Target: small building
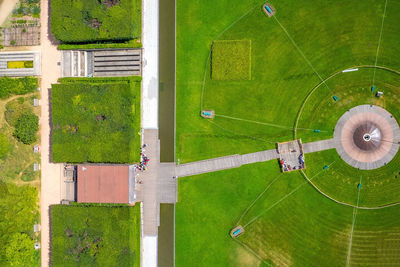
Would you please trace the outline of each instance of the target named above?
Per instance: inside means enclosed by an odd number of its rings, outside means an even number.
[[[84,203],[132,203],[134,200],[133,192],[134,182],[133,175],[130,171],[129,165],[77,165],[77,202]]]

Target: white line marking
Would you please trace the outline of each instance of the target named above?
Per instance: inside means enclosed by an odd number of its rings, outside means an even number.
[[[375,64],[374,64],[375,66],[373,75],[373,79],[372,83],[374,86],[375,80],[376,68],[378,60],[378,57],[380,46],[382,36],[384,21],[386,15],[387,3],[388,1],[386,0],[385,3],[384,11],[382,20],[380,34],[378,44],[376,55]]]
[[[358,210],[359,200],[360,193],[361,187],[360,185],[360,187],[358,191],[357,202],[356,207],[353,208],[353,218],[351,231],[350,236],[350,242],[348,250],[346,266],[347,267],[350,265],[351,254],[352,244],[352,240],[353,236],[354,228],[355,223]],[[362,177],[360,177],[360,181],[359,184],[361,185],[362,180]]]
[[[325,81],[319,74],[308,59],[306,57],[302,51],[295,42],[286,29],[279,21],[276,17],[277,16],[272,16],[286,34],[292,43],[301,55],[306,62],[311,68],[319,78],[329,90],[331,90],[330,89],[326,83],[325,82]]]

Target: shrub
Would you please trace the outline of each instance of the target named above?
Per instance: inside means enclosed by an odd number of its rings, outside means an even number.
[[[39,128],[38,122],[38,118],[35,114],[31,113],[27,113],[20,116],[16,123],[14,135],[17,139],[25,144],[31,144],[36,141],[36,135]]]
[[[7,138],[4,134],[0,134],[0,159],[4,157],[7,154],[9,146],[7,139]]]
[[[34,92],[37,88],[38,86],[38,82],[37,78],[27,77],[22,78],[18,78],[0,77],[0,99],[8,98],[9,96],[14,95],[22,95],[30,92]]]
[[[214,41],[212,47],[212,58],[211,73],[212,79],[217,80],[251,80],[251,40],[225,40],[223,41]]]
[[[90,206],[72,205],[54,205],[51,209],[51,224],[52,251],[51,258],[52,266],[140,266],[140,206],[108,206],[94,205]]]
[[[97,41],[114,40],[128,40],[140,37],[141,29],[141,0],[120,0],[114,5],[110,5],[98,0],[77,0],[73,1],[67,0],[51,0],[51,29],[56,39],[66,43],[85,43]]]
[[[101,78],[92,78],[90,79],[59,79],[64,83],[52,85],[52,161],[57,162],[68,162],[75,163],[82,162],[127,163],[138,161],[140,153],[140,138],[137,134],[140,127],[140,83],[128,78],[115,79]],[[133,103],[137,109],[133,113],[132,108]]]

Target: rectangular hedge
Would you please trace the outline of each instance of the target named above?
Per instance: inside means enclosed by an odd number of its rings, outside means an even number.
[[[52,162],[83,163],[129,163],[138,162],[140,158],[140,137],[137,133],[140,129],[140,78],[71,78],[67,79],[60,79],[61,84],[53,84],[51,96],[52,106]]]
[[[87,43],[99,41],[114,41],[112,40],[124,41],[141,37],[141,0],[120,0],[116,1],[110,0],[51,0],[51,29],[56,39],[64,43]]]
[[[77,205],[55,205],[51,207],[51,266],[140,266],[140,205],[131,206]]]
[[[251,40],[223,40],[221,41],[214,41],[212,47],[211,75],[212,80],[251,80]]]

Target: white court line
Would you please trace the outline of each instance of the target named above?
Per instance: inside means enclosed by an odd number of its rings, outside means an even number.
[[[375,80],[376,68],[378,60],[378,57],[380,46],[382,35],[384,22],[386,14],[387,4],[388,1],[386,0],[385,3],[384,11],[382,20],[380,34],[378,44],[377,50],[376,54],[375,65],[373,76],[373,80],[372,83],[374,86]]]
[[[346,267],[348,267],[350,264],[351,254],[352,244],[352,240],[353,236],[354,228],[355,223],[358,210],[359,200],[360,193],[361,187],[360,187],[358,191],[357,202],[356,207],[353,208],[353,218],[351,231],[350,236],[350,242],[348,250],[346,265]],[[359,184],[361,185],[362,179],[362,177],[361,176]]]

